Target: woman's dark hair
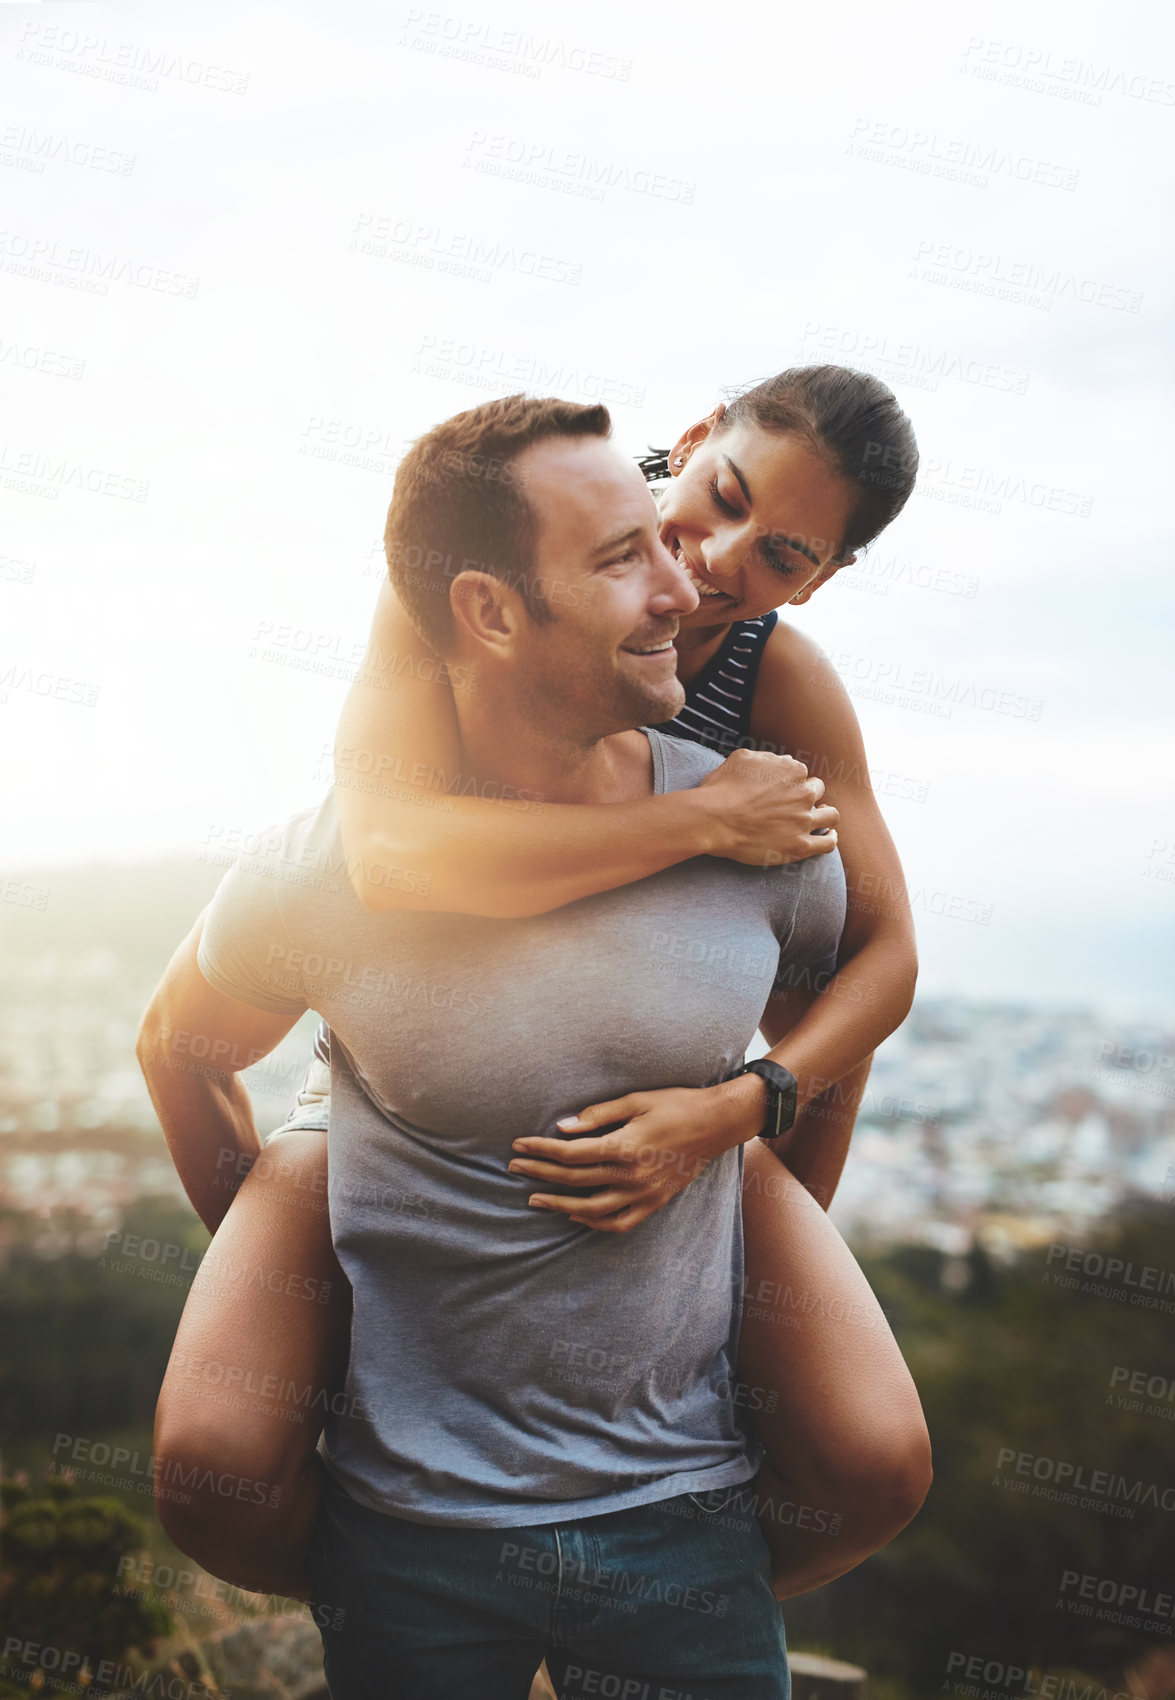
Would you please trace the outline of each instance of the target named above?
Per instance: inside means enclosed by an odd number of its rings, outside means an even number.
[[[900,512],[914,488],[919,459],[913,428],[887,385],[871,375],[840,366],[828,365],[789,369],[734,396],[715,430],[718,434],[741,423],[752,423],[765,430],[799,435],[859,492],[838,555],[848,555],[872,542]],[[652,453],[638,462],[649,480],[664,477],[669,470],[667,453]]]

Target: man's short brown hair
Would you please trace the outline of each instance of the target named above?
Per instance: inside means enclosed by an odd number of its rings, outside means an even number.
[[[486,571],[522,592],[530,615],[541,623],[551,618],[549,607],[533,577],[537,523],[513,464],[521,452],[535,443],[552,436],[610,436],[611,422],[607,407],[518,394],[486,403],[449,418],[416,441],[398,468],[384,536],[389,578],[422,635],[440,654],[451,650],[455,634],[449,595],[450,582],[463,570]]]

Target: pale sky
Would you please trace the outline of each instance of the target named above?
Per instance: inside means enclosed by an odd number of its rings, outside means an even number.
[[[283,817],[317,798],[345,681],[294,666],[305,653],[347,658],[364,639],[382,565],[377,544],[402,444],[445,415],[512,388],[609,400],[622,447],[664,444],[729,390],[792,364],[834,359],[878,371],[912,415],[924,455],[919,495],[853,574],[831,584],[798,616],[848,677],[919,914],[925,990],[1094,1002],[1169,1013],[1175,881],[1175,776],[1170,729],[1169,372],[1175,29],[1155,5],[779,6],[769,1],[564,9],[525,1],[429,7],[76,4],[0,4],[0,371],[6,400],[0,425],[0,773],[4,868],[152,858]],[[277,632],[291,665],[254,656]]]

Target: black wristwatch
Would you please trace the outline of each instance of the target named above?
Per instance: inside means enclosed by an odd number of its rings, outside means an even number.
[[[797,1080],[788,1070],[765,1058],[746,1063],[739,1073],[757,1073],[764,1081],[767,1088],[767,1117],[759,1137],[771,1144],[782,1134],[791,1129],[795,1122],[797,1103]]]

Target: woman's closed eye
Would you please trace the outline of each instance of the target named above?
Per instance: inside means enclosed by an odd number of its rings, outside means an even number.
[[[715,474],[711,479],[709,485],[709,492],[716,507],[727,517],[739,518],[739,509],[733,504],[724,498],[720,491],[717,476]]]
[[[784,576],[792,576],[797,572],[798,568],[796,563],[783,559],[776,553],[769,540],[763,539],[760,545],[760,553],[765,563],[777,572]]]
[[[797,564],[783,558],[777,553],[770,540],[766,538],[760,542],[759,551],[765,563],[782,576],[793,576],[798,569]],[[717,475],[713,475],[709,484],[709,492],[715,505],[725,516],[738,519],[741,515],[739,507],[725,497],[720,490]]]

